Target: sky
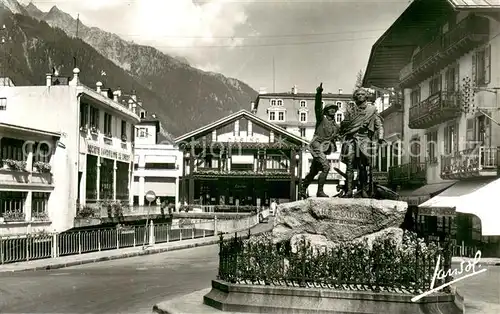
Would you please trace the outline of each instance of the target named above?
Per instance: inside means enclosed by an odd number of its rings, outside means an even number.
[[[296,85],[300,92],[313,92],[321,81],[326,92],[336,92],[342,88],[345,94],[352,92],[358,71],[366,68],[372,45],[406,8],[409,0],[324,0],[320,1],[276,0],[40,0],[31,1],[43,11],[48,11],[54,5],[75,17],[79,14],[82,23],[115,33],[124,39],[151,46],[171,55],[184,57],[194,66],[204,70],[217,72],[242,80],[258,91],[262,87],[268,92],[286,92]],[[22,4],[30,0],[21,0]]]

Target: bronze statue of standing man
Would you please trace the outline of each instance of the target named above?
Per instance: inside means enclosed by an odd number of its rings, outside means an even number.
[[[344,139],[341,151],[341,161],[346,164],[346,184],[347,188],[345,197],[353,197],[354,181],[354,169],[358,169],[358,186],[361,197],[365,198],[369,197],[368,190],[372,193],[374,192],[368,187],[371,180],[371,170],[372,157],[375,156],[378,149],[378,144],[382,144],[385,142],[383,138],[383,124],[375,106],[368,102],[368,94],[367,90],[360,88],[355,91],[353,97],[356,104],[348,107],[340,127],[340,132]]]
[[[308,197],[307,193],[307,189],[319,172],[318,181],[317,197],[329,197],[324,191],[324,186],[327,180],[327,176],[330,170],[330,163],[327,157],[330,153],[337,151],[336,141],[338,140],[338,135],[339,127],[335,121],[335,115],[338,110],[338,106],[332,104],[328,104],[323,107],[322,96],[323,89],[322,82],[316,91],[315,102],[315,109],[316,123],[314,136],[309,146],[311,154],[313,158],[309,173],[307,174],[302,183],[301,189],[299,193],[299,198],[303,199]]]

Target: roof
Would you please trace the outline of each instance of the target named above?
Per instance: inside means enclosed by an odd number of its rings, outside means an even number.
[[[55,132],[38,129],[32,128],[16,125],[5,123],[0,123],[0,128],[3,128],[13,130],[20,131],[33,134],[37,134],[54,137],[58,138],[62,137],[60,132]]]
[[[187,133],[175,139],[175,144],[188,139],[201,133],[206,132],[220,126],[243,117],[256,123],[267,127],[272,130],[278,134],[281,134],[296,141],[307,145],[308,141],[300,137],[285,130],[281,127],[275,124],[266,121],[262,119],[257,117],[247,110],[243,109],[207,125]]]
[[[316,93],[300,93],[294,94],[289,92],[287,93],[271,93],[259,94],[257,98],[268,98],[275,97],[294,98],[315,98]],[[350,99],[352,98],[352,94],[339,94],[327,93],[323,93],[322,96],[324,98],[340,98],[344,99],[345,98]]]
[[[373,85],[384,88],[397,86],[399,83],[399,74],[401,69],[409,63],[415,49],[420,45],[425,45],[428,41],[425,36],[428,29],[434,29],[438,21],[449,15],[454,9],[452,2],[459,0],[414,0],[407,8],[377,41],[372,47],[368,63],[363,80],[363,86]]]
[[[449,3],[456,9],[464,10],[471,9],[500,9],[500,0],[448,0]]]

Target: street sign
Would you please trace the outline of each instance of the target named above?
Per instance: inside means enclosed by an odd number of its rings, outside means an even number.
[[[151,203],[151,202],[155,201],[156,197],[156,195],[154,191],[151,190],[147,192],[145,196],[147,201]]]

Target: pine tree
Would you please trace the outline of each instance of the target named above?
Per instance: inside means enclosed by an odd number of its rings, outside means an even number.
[[[358,70],[360,71],[357,74],[356,81],[353,91],[353,94],[355,90],[361,87],[362,87],[362,85],[364,74],[363,70]]]

